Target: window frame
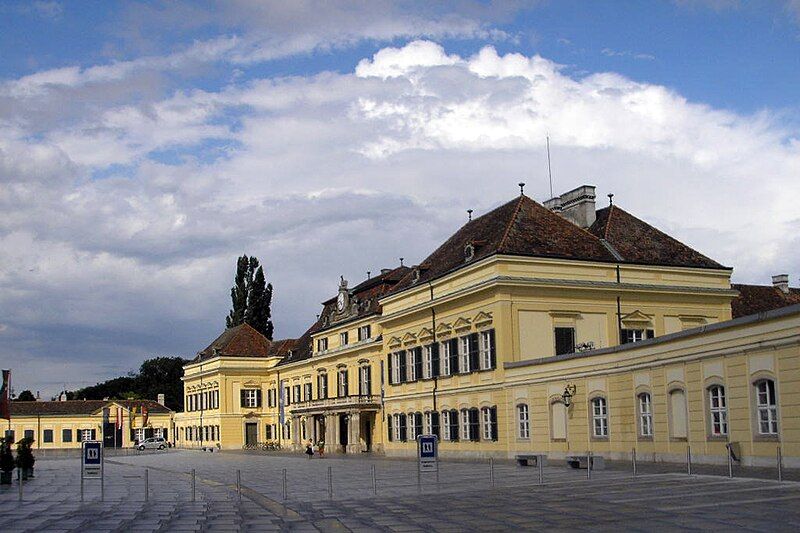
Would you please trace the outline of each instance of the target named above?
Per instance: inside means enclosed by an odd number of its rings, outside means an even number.
[[[368,325],[363,325],[358,328],[358,342],[365,341],[371,338],[371,327],[368,323]]]
[[[554,355],[562,355],[576,352],[575,351],[576,339],[576,327],[573,325],[557,325],[553,327],[554,339]],[[572,345],[571,349],[567,351],[559,351],[559,338],[558,331],[561,330],[567,330],[571,331]]]
[[[446,377],[451,376],[451,372],[452,368],[450,362],[451,362],[450,353],[450,344],[447,340],[439,343],[440,357],[439,356],[440,370],[440,376]]]
[[[243,394],[244,406],[246,408],[254,408],[258,407],[258,389],[248,388],[242,390]]]
[[[652,440],[654,432],[652,401],[652,394],[648,391],[641,391],[636,395],[637,415],[637,423],[638,429],[637,433],[640,440]],[[646,397],[646,402],[642,401]]]
[[[465,335],[458,338],[458,343],[457,345],[459,361],[459,374],[466,374],[471,371],[470,356],[470,335]]]
[[[528,403],[520,403],[516,405],[517,419],[517,438],[523,440],[530,440],[530,413]]]
[[[492,352],[492,334],[493,330],[489,329],[490,330],[483,330],[478,333],[479,366],[480,370],[489,370],[493,369],[492,359],[493,361]]]
[[[593,440],[608,440],[610,435],[609,420],[609,414],[608,401],[606,397],[602,395],[597,395],[590,398],[589,402],[590,406],[591,436]],[[601,432],[598,434],[598,429]]]
[[[431,379],[433,376],[433,352],[432,345],[426,345],[422,347],[422,379]]]
[[[765,377],[757,380],[753,383],[754,389],[756,436],[761,439],[777,439],[780,435],[780,429],[778,407],[778,397],[776,380],[770,377]],[[763,431],[764,423],[768,424],[767,432]],[[766,389],[762,392],[760,389],[763,384]],[[766,403],[762,402],[762,395],[764,395]],[[763,417],[766,413],[766,419]]]
[[[341,346],[347,346],[349,343],[349,332],[347,331],[343,331],[345,332],[340,332],[339,337]]]
[[[706,388],[706,394],[709,418],[708,417],[709,427],[708,437],[712,439],[727,439],[729,430],[727,401],[726,392],[724,385],[717,383],[713,383]]]

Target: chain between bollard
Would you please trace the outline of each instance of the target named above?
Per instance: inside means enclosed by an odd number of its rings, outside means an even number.
[[[777,467],[778,481],[782,481],[782,458],[781,447],[779,446],[778,445],[776,453],[777,459]]]
[[[731,478],[733,477],[733,466],[732,451],[730,447],[729,446],[726,446],[727,455],[728,471],[728,477]]]
[[[238,501],[240,504],[242,500],[241,495],[241,471],[237,469],[237,478],[236,482],[237,496]]]
[[[543,485],[543,456],[540,455],[537,459],[538,475],[538,479],[539,485]]]
[[[633,448],[632,453],[632,472],[634,477],[637,475],[636,450],[637,449]]]
[[[587,479],[591,479],[592,463],[592,452],[590,451],[588,452],[587,453]]]
[[[285,468],[283,469],[282,470],[282,493],[283,501],[287,499],[288,486],[287,488],[287,469]]]
[[[692,474],[691,453],[690,446],[687,445],[687,471],[688,475]]]
[[[191,473],[191,501],[194,502],[196,501],[196,470],[192,468]]]

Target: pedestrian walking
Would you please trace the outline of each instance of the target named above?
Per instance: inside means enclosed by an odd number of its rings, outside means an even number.
[[[324,441],[320,440],[319,442],[318,440],[317,446],[320,458],[324,458],[324,448],[325,444]]]
[[[314,455],[312,441],[310,440],[306,443],[306,448],[305,453],[310,461],[311,457],[312,459],[313,453]]]

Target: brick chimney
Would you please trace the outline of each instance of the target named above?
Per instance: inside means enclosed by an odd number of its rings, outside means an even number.
[[[595,186],[589,185],[583,185],[544,202],[545,207],[558,214],[582,228],[588,228],[596,221],[595,200]]]
[[[788,274],[779,274],[772,276],[772,283],[774,288],[780,289],[783,293],[788,294],[789,292],[789,278]]]

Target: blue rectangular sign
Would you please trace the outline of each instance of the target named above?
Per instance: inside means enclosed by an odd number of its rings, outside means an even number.
[[[98,441],[87,441],[82,443],[82,476],[84,479],[101,478],[103,474],[103,466],[102,461],[103,451],[102,442]]]
[[[436,436],[420,436],[420,458],[428,459],[429,458],[436,458]]]

